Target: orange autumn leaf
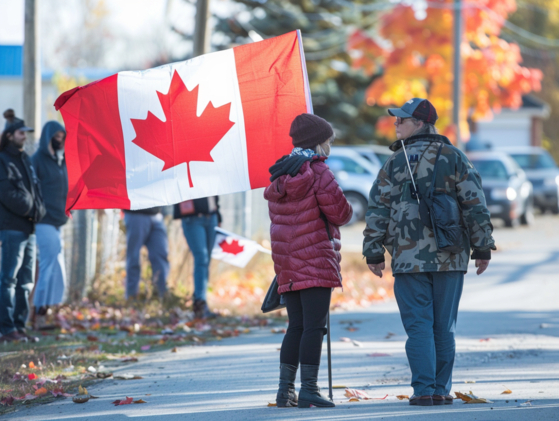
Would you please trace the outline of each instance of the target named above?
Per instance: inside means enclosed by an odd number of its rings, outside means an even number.
[[[34,380],[38,378],[36,374],[32,373],[28,375],[28,379],[30,380]]]
[[[409,395],[397,395],[396,398],[400,400],[402,400],[409,399]]]
[[[34,363],[35,362],[30,362],[29,364],[29,368],[32,369],[36,367]]]
[[[507,389],[500,394],[512,394],[512,391],[509,389]]]
[[[42,388],[37,389],[34,394],[37,396],[45,394],[48,392],[46,388],[44,387],[40,387]]]

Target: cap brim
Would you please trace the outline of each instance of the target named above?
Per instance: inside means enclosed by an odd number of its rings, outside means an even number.
[[[35,129],[26,126],[22,127],[18,129],[15,130],[18,130],[26,132],[34,132],[34,130]]]
[[[408,113],[407,113],[400,108],[389,108],[388,111],[388,113],[392,116],[404,118],[408,118],[412,117],[412,115]]]

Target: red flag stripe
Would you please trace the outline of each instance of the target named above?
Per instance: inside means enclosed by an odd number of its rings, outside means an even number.
[[[66,158],[69,182],[69,189],[66,207],[67,212],[72,209],[93,209],[114,208],[129,209],[130,205],[126,185],[125,152],[118,103],[117,87],[118,75],[114,75],[79,89],[79,94],[66,95],[60,109],[67,129],[66,148]]]
[[[292,120],[298,115],[308,111],[305,96],[301,94],[305,89],[298,36],[296,30],[287,34],[263,41],[234,48],[237,75],[243,109],[247,147],[249,177],[252,189],[268,186],[270,182],[268,168],[273,165],[276,159],[290,152],[292,147],[289,129]]]

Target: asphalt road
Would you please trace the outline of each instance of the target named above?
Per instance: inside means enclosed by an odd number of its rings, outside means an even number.
[[[137,363],[115,369],[115,373],[128,373],[144,376],[142,380],[120,381],[106,380],[91,388],[89,392],[101,398],[79,405],[68,399],[6,415],[4,419],[35,420],[116,420],[125,419],[152,420],[368,420],[372,419],[403,420],[508,420],[559,420],[559,216],[538,216],[535,227],[511,230],[498,228],[495,232],[498,249],[485,275],[475,276],[473,265],[467,276],[458,323],[457,356],[454,375],[453,391],[471,392],[494,402],[485,404],[464,404],[456,401],[453,406],[416,408],[396,399],[396,395],[411,395],[410,375],[404,351],[405,337],[395,302],[388,302],[361,310],[332,314],[333,384],[362,389],[372,397],[381,399],[350,403],[343,397],[344,389],[336,389],[334,394],[337,407],[333,409],[277,409],[266,404],[275,400],[279,359],[278,349],[282,336],[265,329],[210,345],[180,348],[178,353],[164,352],[148,354]],[[360,243],[359,231],[364,227],[354,226],[343,229],[344,248],[358,247]],[[125,396],[145,399],[148,404],[113,407],[110,402]],[[325,390],[327,385],[326,353],[324,348],[320,383]],[[340,341],[341,336],[360,342],[362,346]],[[350,323],[357,331],[346,330]],[[512,394],[500,394],[509,388]],[[376,353],[389,356],[369,356]]]

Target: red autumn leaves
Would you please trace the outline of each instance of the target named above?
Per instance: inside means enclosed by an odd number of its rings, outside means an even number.
[[[187,163],[187,168],[190,187],[193,187],[189,162],[196,161],[214,162],[210,153],[234,124],[229,119],[231,103],[215,108],[211,102],[197,118],[197,110],[199,85],[189,92],[179,75],[175,70],[168,94],[157,93],[162,108],[165,114],[165,121],[161,121],[149,111],[146,120],[131,119],[137,137],[132,142],[164,162],[163,171],[183,163]]]

